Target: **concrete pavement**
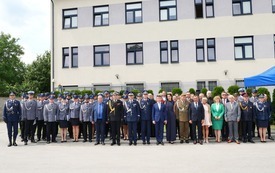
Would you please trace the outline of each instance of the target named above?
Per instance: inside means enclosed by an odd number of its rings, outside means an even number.
[[[4,123],[0,123],[0,173],[10,173],[15,172],[19,173],[32,172],[45,173],[43,172],[60,173],[66,172],[72,173],[76,172],[80,173],[93,172],[99,173],[104,172],[123,172],[131,173],[137,172],[152,173],[156,172],[160,173],[165,172],[175,172],[183,173],[187,172],[191,173],[195,172],[200,173],[204,172],[207,173],[223,173],[242,172],[257,173],[261,172],[266,173],[274,173],[275,169],[275,142],[270,140],[265,144],[259,143],[259,139],[255,138],[256,144],[244,143],[238,145],[234,143],[229,144],[225,143],[217,144],[212,141],[210,144],[199,145],[187,144],[180,144],[179,141],[172,145],[167,143],[163,146],[156,146],[153,139],[151,146],[143,145],[139,141],[137,146],[128,146],[128,143],[123,141],[121,146],[110,146],[110,142],[108,139],[105,146],[94,146],[94,143],[82,143],[81,141],[77,143],[70,142],[66,143],[60,143],[47,145],[45,142],[24,146],[18,139],[18,147],[7,147],[8,142],[7,137],[6,128]]]

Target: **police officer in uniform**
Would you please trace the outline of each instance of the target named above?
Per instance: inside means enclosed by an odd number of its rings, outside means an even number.
[[[252,139],[252,123],[255,119],[253,109],[253,103],[249,101],[248,95],[249,94],[245,93],[241,96],[243,97],[243,102],[242,100],[239,104],[241,109],[241,114],[242,132],[243,142],[246,143],[247,141],[253,143],[255,142]]]
[[[85,98],[85,102],[81,105],[80,112],[80,122],[82,123],[83,133],[83,140],[84,138],[83,142],[87,142],[87,131],[88,129],[89,138],[88,136],[89,142],[92,142],[92,122],[91,124],[92,120],[92,107],[90,105],[89,101],[89,97],[90,96],[86,95],[83,97]]]
[[[24,140],[25,127],[25,123],[23,119],[22,112],[24,103],[28,100],[28,97],[24,92],[21,97],[20,106],[21,104],[21,116],[20,123],[20,127],[21,135],[20,133],[21,138],[21,142],[25,141]]]
[[[13,92],[11,92],[9,96],[9,100],[7,100],[4,106],[3,117],[4,122],[7,124],[8,135],[9,141],[8,147],[15,146],[17,146],[16,141],[16,140],[18,133],[18,124],[21,118],[21,106],[19,101],[17,100],[15,100],[15,93]],[[13,136],[13,140],[12,142],[12,138]],[[12,133],[13,131],[13,135]]]
[[[120,99],[119,101],[119,95],[116,91],[114,94],[113,92],[113,98],[107,102],[107,108],[108,118],[111,124],[111,131],[112,141],[111,146],[115,145],[116,143],[119,147],[120,145],[120,131],[121,123],[123,119],[124,114],[123,103]]]
[[[141,133],[142,139],[144,146],[147,142],[147,144],[150,144],[151,129],[152,117],[152,109],[154,102],[148,98],[148,93],[147,91],[143,91],[143,98],[140,102],[140,106],[141,120]]]
[[[46,139],[46,129],[44,127],[44,119],[43,115],[44,105],[44,94],[42,93],[38,95],[37,106],[37,112],[36,110],[37,118],[37,141],[40,141],[41,140],[41,136],[42,134],[42,139]],[[43,130],[43,134],[42,132]]]
[[[57,116],[58,106],[54,101],[55,97],[54,96],[50,96],[49,103],[44,106],[44,114],[43,112],[44,118],[44,122],[46,123],[47,129],[47,144],[50,144],[51,139],[50,136],[52,133],[52,142],[56,143],[56,133],[57,129],[56,128],[56,124]]]
[[[129,99],[130,100],[126,101],[124,106],[125,110],[125,117],[127,121],[128,126],[129,142],[130,147],[133,143],[134,141],[134,145],[137,145],[137,123],[140,117],[140,110],[139,103],[135,100],[134,99],[134,95],[131,91],[128,95]]]
[[[258,100],[258,94],[256,89],[253,89],[252,91],[252,95],[249,100],[251,100],[249,101],[253,103],[254,106],[255,104]],[[256,124],[254,120],[252,123],[252,137],[255,137],[255,134]]]
[[[34,95],[34,91],[29,91],[28,94],[29,98],[25,103],[24,101],[23,108],[23,119],[25,123],[24,143],[26,146],[28,141],[28,136],[30,136],[32,144],[37,142],[34,140],[34,134],[35,132],[33,128],[37,117],[36,114],[37,106],[37,102],[33,99]]]

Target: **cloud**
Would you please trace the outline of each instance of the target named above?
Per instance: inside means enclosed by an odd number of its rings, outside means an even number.
[[[38,54],[43,54],[45,50],[50,50],[50,0],[0,0],[0,31],[11,34],[12,36],[20,39],[19,44],[24,47],[25,54],[22,58],[23,62],[30,63],[35,59]]]

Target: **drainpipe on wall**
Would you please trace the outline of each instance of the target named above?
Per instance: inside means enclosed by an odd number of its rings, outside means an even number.
[[[51,45],[52,43],[51,58],[51,90],[54,91],[54,4],[53,0],[51,0],[51,9],[52,15],[51,13],[52,17],[51,15],[52,19],[52,40],[50,41],[52,41]]]

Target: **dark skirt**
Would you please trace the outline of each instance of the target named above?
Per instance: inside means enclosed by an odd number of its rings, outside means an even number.
[[[80,122],[79,124],[79,118],[71,118],[70,121],[72,126],[79,126]]]
[[[60,120],[59,123],[59,127],[62,128],[68,128],[68,121],[66,120]]]
[[[267,128],[268,126],[268,120],[257,120],[257,126],[260,128]]]

